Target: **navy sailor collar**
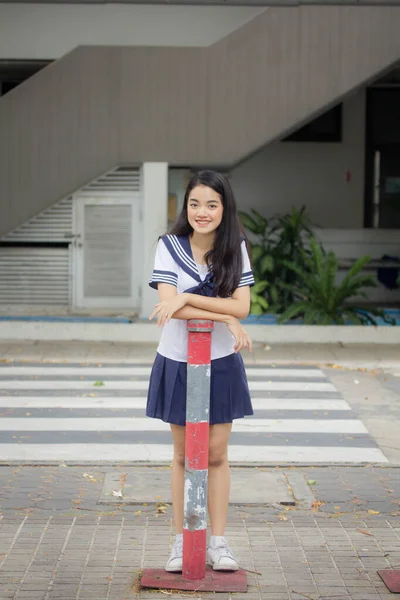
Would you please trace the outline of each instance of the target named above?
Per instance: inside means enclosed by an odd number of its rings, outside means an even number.
[[[186,273],[198,282],[202,282],[197,265],[194,260],[188,236],[165,235],[161,238],[175,261]]]

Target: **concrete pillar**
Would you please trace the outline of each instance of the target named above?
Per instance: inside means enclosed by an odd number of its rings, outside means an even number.
[[[143,265],[141,287],[142,297],[140,317],[145,319],[150,315],[157,300],[157,295],[155,291],[149,287],[148,282],[150,278],[154,263],[154,258],[158,237],[167,232],[168,186],[168,163],[162,162],[148,162],[143,164],[142,169],[142,237]]]
[[[173,168],[169,170],[169,194],[173,194],[176,195],[177,201],[177,214],[179,215],[183,206],[185,193],[188,184],[190,179],[191,173],[190,169],[183,169]]]

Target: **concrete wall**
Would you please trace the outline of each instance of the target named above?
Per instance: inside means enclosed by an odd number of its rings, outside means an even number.
[[[256,7],[192,6],[157,6],[118,4],[97,4],[91,5],[67,4],[0,4],[0,59],[56,59],[80,45],[181,46],[208,46],[236,29],[265,9]]]
[[[321,227],[338,228],[362,228],[364,211],[364,164],[365,142],[365,90],[363,89],[343,103],[343,132],[342,143],[277,142],[267,146],[237,167],[232,172],[232,184],[236,193],[239,207],[243,210],[254,208],[266,216],[289,212],[293,206],[300,207],[306,205],[313,221]],[[347,171],[352,175],[350,181],[345,180]]]
[[[268,9],[208,48],[178,48],[85,46],[79,47],[44,69],[0,99],[0,236],[120,164],[141,164],[145,162],[166,162],[174,167],[206,164],[229,168],[266,145],[288,133],[377,76],[400,59],[400,41],[397,25],[400,15],[400,7],[378,7],[305,6]]]

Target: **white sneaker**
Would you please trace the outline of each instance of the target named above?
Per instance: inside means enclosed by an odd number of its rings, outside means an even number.
[[[171,554],[167,562],[165,569],[168,572],[181,572],[183,567],[183,534],[178,534],[175,538],[174,544],[172,548]]]
[[[213,568],[213,570],[220,571],[235,571],[239,569],[238,563],[234,557],[225,538],[221,536],[212,536],[210,540],[210,544],[208,548],[208,555],[209,563]]]

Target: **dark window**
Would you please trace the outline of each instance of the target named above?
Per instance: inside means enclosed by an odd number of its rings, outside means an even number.
[[[0,95],[4,95],[16,87],[22,82],[20,81],[4,81],[0,83],[1,88],[0,89],[1,92]]]
[[[339,104],[321,115],[309,123],[302,127],[286,138],[282,141],[299,142],[342,142],[342,104]]]
[[[52,61],[34,60],[4,60],[0,59],[0,96],[5,95],[6,94],[48,65]]]
[[[390,144],[395,144],[400,145],[400,89],[396,88],[386,89],[373,88],[368,91],[367,102],[369,118],[369,127],[368,136],[372,144],[376,146]]]
[[[367,90],[366,154],[365,183],[365,212],[364,223],[366,227],[377,227],[381,229],[395,229],[400,227],[400,89],[396,87],[372,87]]]

